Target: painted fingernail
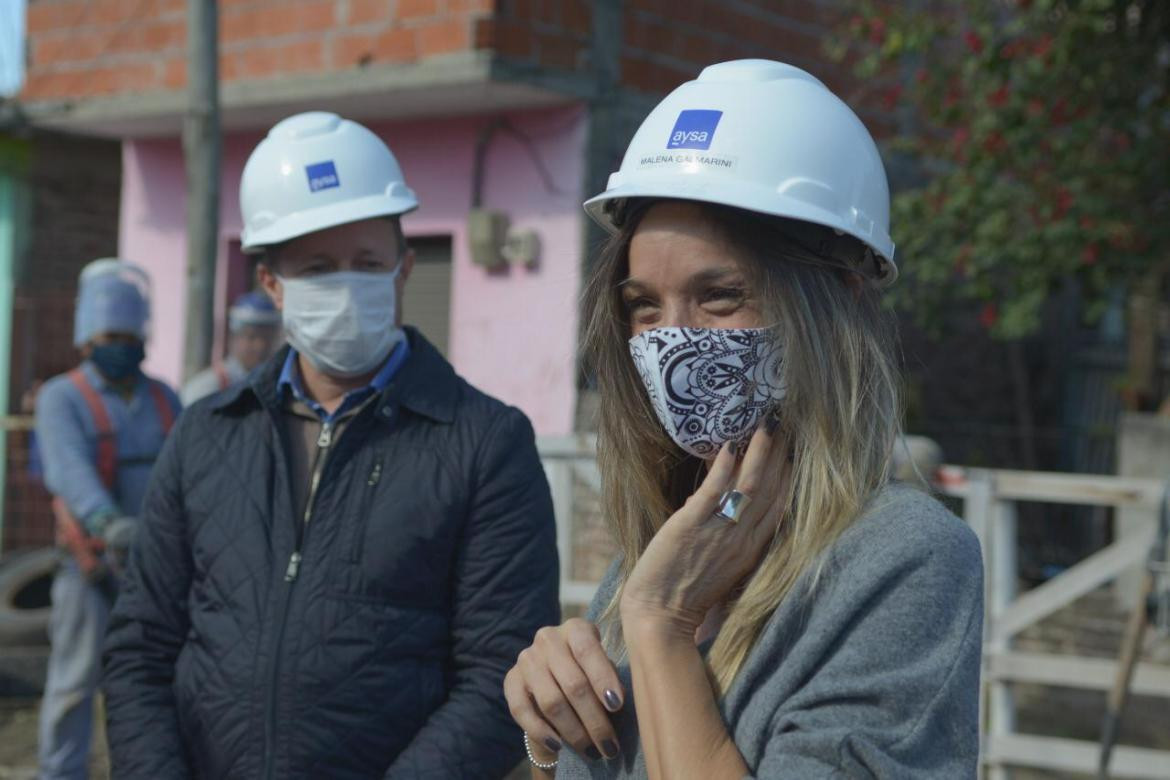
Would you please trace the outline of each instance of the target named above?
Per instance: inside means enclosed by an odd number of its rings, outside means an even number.
[[[549,750],[555,753],[560,751],[562,748],[562,744],[557,740],[553,738],[549,737],[544,740],[544,743]]]
[[[586,750],[586,755],[589,759],[597,761],[601,759],[601,755],[597,748],[591,745]]]
[[[602,745],[602,749],[604,754],[607,759],[611,759],[616,758],[619,752],[618,744],[612,740],[605,740]]]
[[[612,712],[618,711],[622,705],[621,697],[612,689],[605,689],[603,696],[605,705],[608,710]]]

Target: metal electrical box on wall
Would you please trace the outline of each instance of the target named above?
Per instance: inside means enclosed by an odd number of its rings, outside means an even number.
[[[490,269],[497,269],[509,265],[534,267],[539,257],[540,241],[538,234],[532,230],[510,230],[510,219],[506,213],[494,210],[476,208],[469,211],[467,230],[472,259],[475,264]]]

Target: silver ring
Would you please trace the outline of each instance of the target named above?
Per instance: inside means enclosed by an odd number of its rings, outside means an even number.
[[[721,497],[716,515],[732,523],[737,523],[751,501],[751,497],[737,490],[729,490]]]

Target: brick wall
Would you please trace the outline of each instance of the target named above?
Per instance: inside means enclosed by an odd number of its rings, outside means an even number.
[[[272,76],[339,71],[386,63],[405,63],[472,49],[492,50],[503,60],[590,78],[595,1],[591,0],[220,0],[221,79],[225,82],[261,80]],[[838,72],[827,66],[820,45],[839,18],[841,0],[620,0],[620,86],[636,92],[659,95],[691,77],[704,65],[724,59],[760,56],[811,66],[835,81]],[[28,8],[28,79],[22,99],[37,100],[178,89],[185,85],[185,0],[30,0]]]
[[[280,75],[337,71],[379,63],[409,62],[472,48],[475,20],[492,12],[493,0],[220,0],[221,79],[225,82],[258,80]],[[26,101],[97,96],[140,91],[163,91],[183,88],[186,78],[185,51],[186,41],[185,0],[30,0],[28,7],[27,81],[21,96]]]
[[[646,93],[662,93],[693,77],[705,65],[724,60],[754,57],[777,59],[812,69],[821,75],[829,69],[821,45],[839,15],[837,4],[807,0],[630,0],[624,4],[621,70],[623,85]]]

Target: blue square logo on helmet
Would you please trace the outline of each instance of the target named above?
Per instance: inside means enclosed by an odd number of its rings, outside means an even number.
[[[722,116],[723,111],[713,110],[685,110],[680,113],[672,131],[667,145],[667,149],[693,149],[706,150],[710,148],[716,128]]]
[[[317,192],[325,189],[339,187],[340,183],[333,160],[307,165],[306,170],[310,191]]]

